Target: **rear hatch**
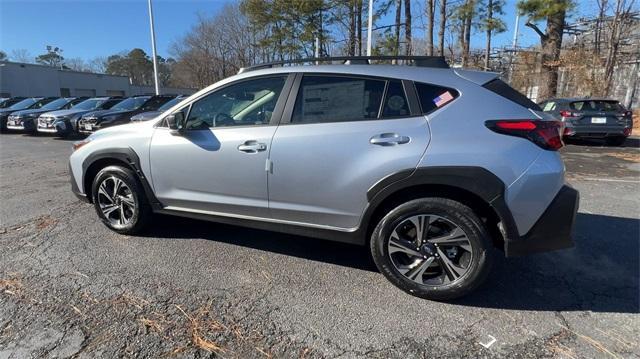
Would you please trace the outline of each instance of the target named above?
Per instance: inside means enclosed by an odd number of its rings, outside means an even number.
[[[570,111],[563,111],[562,115],[566,120],[570,120],[574,126],[608,126],[622,127],[627,125],[631,120],[631,116],[630,111],[628,111],[615,100],[580,100],[574,101],[569,104]]]

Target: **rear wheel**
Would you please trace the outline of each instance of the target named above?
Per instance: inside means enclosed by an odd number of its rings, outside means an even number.
[[[410,294],[427,299],[444,300],[457,298],[465,295],[477,288],[485,279],[490,270],[492,242],[483,222],[470,208],[456,201],[444,198],[423,198],[404,203],[391,211],[380,221],[373,233],[371,243],[372,256],[378,268],[392,283]]]
[[[605,139],[605,143],[610,146],[620,146],[624,144],[626,140],[626,137],[624,136],[618,136],[614,137],[609,137]]]
[[[103,223],[113,231],[123,234],[133,234],[137,233],[143,229],[149,221],[152,212],[143,189],[135,175],[130,169],[118,166],[108,166],[101,170],[96,176],[93,182],[92,189],[93,200],[96,211]]]

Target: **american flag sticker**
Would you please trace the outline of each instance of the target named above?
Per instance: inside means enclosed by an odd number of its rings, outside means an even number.
[[[438,107],[440,107],[444,105],[450,101],[453,100],[453,97],[449,91],[447,91],[445,92],[439,96],[433,99],[434,104]]]

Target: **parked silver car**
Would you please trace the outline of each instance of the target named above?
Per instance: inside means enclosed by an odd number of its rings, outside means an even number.
[[[355,58],[347,65],[283,66],[267,65],[246,69],[195,94],[169,110],[159,119],[100,130],[75,145],[70,160],[72,189],[80,199],[93,203],[100,220],[117,233],[134,234],[152,223],[152,213],[178,215],[370,246],[376,266],[392,283],[411,294],[429,299],[448,299],[462,296],[477,288],[489,272],[492,258],[502,251],[508,256],[572,247],[571,231],[578,205],[578,192],[565,184],[563,163],[557,150],[562,146],[560,122],[539,111],[539,107],[498,79],[498,74],[454,69],[434,58],[412,58],[414,66],[357,64],[369,59]]]

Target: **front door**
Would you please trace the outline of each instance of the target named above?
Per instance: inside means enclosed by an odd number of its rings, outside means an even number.
[[[150,157],[152,181],[156,195],[160,202],[169,209],[217,214],[257,217],[268,217],[267,174],[265,167],[271,143],[284,103],[287,74],[241,81],[227,85],[199,98],[179,111],[186,117],[182,131],[178,133],[161,126],[156,129],[151,142]]]

